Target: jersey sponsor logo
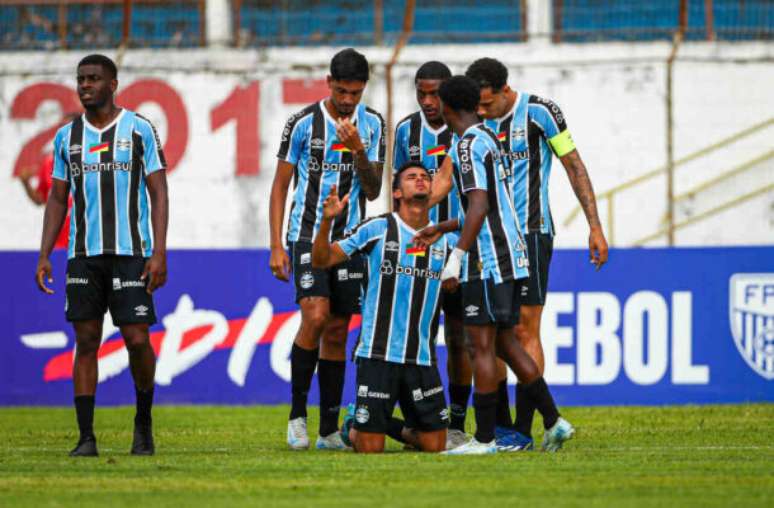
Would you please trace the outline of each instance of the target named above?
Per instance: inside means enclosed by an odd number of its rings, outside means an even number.
[[[394,252],[398,252],[399,250],[399,243],[395,241],[387,241],[385,244],[385,251]]]
[[[380,272],[384,275],[391,276],[394,272],[394,270],[392,264],[389,260],[384,260],[381,265],[380,270]]]
[[[390,393],[372,391],[368,391],[366,395],[367,398],[389,400],[390,397]]]
[[[147,313],[149,309],[147,306],[143,305],[139,305],[134,308],[136,316],[141,317],[147,316]]]
[[[479,307],[474,305],[470,305],[464,308],[467,317],[474,317],[478,316],[479,312]]]
[[[354,163],[337,163],[323,162],[322,169],[323,167],[323,171],[338,172],[352,172],[354,169]]]
[[[422,247],[415,247],[413,243],[410,243],[407,247],[405,251],[407,255],[418,257],[426,257],[426,249]]]
[[[416,145],[411,145],[409,148],[409,155],[412,157],[416,157],[420,155],[421,151],[420,147]]]
[[[366,406],[361,405],[357,409],[355,413],[355,418],[357,423],[364,424],[368,422],[370,418],[370,413]]]
[[[311,261],[311,253],[302,253],[299,258],[299,264],[309,264]]]
[[[443,392],[443,388],[442,386],[438,386],[427,390],[423,392],[424,397],[429,397],[439,393]]]
[[[471,164],[467,162],[463,162],[461,165],[461,172],[466,174],[472,170],[472,166]]]
[[[89,148],[89,153],[100,153],[109,151],[110,146],[110,142],[99,143],[101,144],[91,145]]]
[[[116,143],[116,149],[122,151],[126,151],[130,150],[131,146],[131,141],[128,139],[118,139]]]
[[[71,155],[75,155],[80,154],[82,149],[81,145],[77,144],[76,144],[69,146],[69,154]]]
[[[302,289],[309,289],[313,286],[314,282],[314,277],[311,272],[304,272],[301,277],[299,283]]]
[[[88,278],[78,277],[69,277],[69,275],[66,279],[66,285],[88,285]]]
[[[729,287],[729,319],[733,339],[738,351],[749,367],[759,375],[768,380],[774,379],[774,273],[737,273],[730,278]]]
[[[315,157],[311,157],[308,161],[308,166],[307,164],[308,171],[313,172],[318,172],[320,169],[320,165],[316,158]]]
[[[528,160],[529,158],[529,154],[527,150],[522,150],[524,151],[512,151],[507,154],[507,156],[511,161]]]
[[[425,278],[433,280],[440,280],[441,272],[432,270],[425,268],[418,268],[409,266],[397,265],[395,269],[395,273],[401,275],[405,275],[413,277]]]
[[[85,163],[81,165],[75,162],[69,162],[70,173],[74,177],[80,176],[83,173],[118,171],[123,171],[127,172],[131,171],[132,162],[110,161],[112,162]]]
[[[439,145],[431,148],[426,151],[426,155],[431,156],[437,156],[446,155],[447,151],[446,153],[447,147],[444,145]]]

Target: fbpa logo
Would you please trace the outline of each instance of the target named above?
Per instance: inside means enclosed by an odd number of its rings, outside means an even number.
[[[729,287],[729,316],[732,334],[738,350],[749,366],[757,373],[768,380],[774,379],[774,273],[761,273],[757,274],[735,274],[731,277]]]

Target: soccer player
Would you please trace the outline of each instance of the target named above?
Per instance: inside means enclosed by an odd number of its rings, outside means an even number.
[[[572,188],[582,207],[590,228],[589,249],[591,262],[599,269],[608,259],[608,246],[599,220],[594,192],[586,168],[570,135],[564,114],[553,101],[510,88],[507,83],[508,71],[502,63],[492,58],[481,58],[469,66],[465,74],[478,83],[481,89],[478,113],[496,134],[510,161],[512,180],[511,191],[518,220],[526,240],[530,271],[528,282],[523,288],[521,295],[520,321],[516,328],[519,341],[538,365],[541,375],[544,371],[544,359],[540,336],[540,324],[545,299],[555,231],[550,209],[548,185],[553,154],[559,158],[567,173]],[[529,449],[532,442],[531,430],[534,410],[524,403],[524,386],[520,382],[516,387],[516,434],[511,439]]]
[[[438,90],[442,82],[452,76],[451,72],[445,64],[437,61],[429,61],[420,66],[415,75],[416,99],[421,109],[400,121],[396,128],[393,155],[393,163],[396,170],[409,161],[420,162],[433,175],[441,165],[451,145],[452,134],[443,120]],[[457,447],[468,440],[464,430],[468,402],[471,393],[472,373],[463,335],[461,291],[443,292],[442,301],[446,347],[451,420],[447,437],[449,449]],[[458,193],[449,193],[442,201],[430,209],[430,221],[436,223],[457,218],[460,207]]]
[[[528,277],[526,254],[509,191],[509,174],[501,159],[501,150],[494,133],[483,125],[476,114],[480,90],[475,81],[463,76],[455,76],[444,82],[439,89],[444,120],[459,138],[451,148],[451,165],[454,185],[461,196],[462,212],[459,220],[445,222],[441,226],[463,222],[460,238],[442,273],[442,280],[460,279],[462,286],[465,331],[469,339],[475,384],[474,405],[477,428],[475,436],[467,443],[446,453],[453,454],[480,454],[496,452],[495,433],[498,377],[497,373],[496,354],[507,363],[523,383],[527,401],[542,414],[546,431],[543,442],[544,450],[557,451],[574,433],[573,427],[560,416],[546,384],[535,363],[515,338],[515,328],[519,314],[518,300],[522,281]],[[449,172],[442,169],[439,173],[437,195],[443,196],[452,189]]]
[[[358,312],[364,269],[362,258],[356,256],[328,269],[318,269],[311,266],[312,242],[322,222],[323,201],[334,185],[341,196],[350,195],[345,210],[331,223],[330,240],[338,240],[351,231],[364,218],[366,199],[375,200],[380,192],[385,147],[383,119],[378,113],[360,103],[369,75],[368,62],[363,55],[350,48],[341,51],[332,58],[327,82],[331,92],[328,98],[310,105],[289,118],[283,131],[270,201],[271,256],[270,269],[278,280],[288,281],[292,265],[296,290],[296,300],[301,309],[302,321],[291,351],[292,404],[288,422],[287,441],[291,449],[301,450],[309,447],[306,419],[307,396],[313,374],[317,367],[320,390],[320,411],[319,434],[316,444],[317,449],[345,449],[338,430],[338,419],[345,374],[345,353],[348,325],[352,314]],[[294,186],[287,236],[289,256],[283,248],[282,229],[287,193],[292,178]]]
[[[405,439],[422,451],[438,452],[446,449],[446,433],[449,417],[440,376],[436,364],[435,343],[440,311],[441,287],[440,273],[455,244],[456,235],[446,234],[427,247],[415,248],[412,241],[417,232],[430,224],[428,202],[431,191],[431,174],[421,163],[409,161],[398,169],[394,177],[393,197],[397,202],[397,212],[366,220],[357,227],[351,236],[332,244],[328,240],[332,222],[345,209],[349,195],[340,200],[334,188],[324,204],[323,221],[313,245],[312,256],[313,265],[327,268],[342,262],[356,253],[364,253],[369,267],[369,273],[363,306],[363,316],[361,336],[355,354],[357,365],[357,396],[353,427],[348,436],[357,452],[376,453],[383,451],[386,435],[396,423],[399,433],[404,423],[391,417],[397,401],[414,436]],[[455,288],[456,280],[443,285],[447,289]]]
[[[65,308],[67,320],[73,323],[76,339],[76,351],[73,372],[76,411],[80,437],[70,456],[98,456],[93,420],[98,369],[97,353],[101,342],[104,315],[108,309],[115,325],[119,327],[127,349],[136,393],[136,412],[131,454],[150,455],[155,453],[151,413],[154,391],[155,356],[149,340],[149,326],[156,322],[152,292],[166,283],[166,237],[168,218],[166,163],[154,126],[140,114],[115,106],[114,95],[118,85],[116,64],[104,55],[90,55],[81,60],[77,68],[77,91],[85,113],[57,131],[54,143],[53,185],[46,207],[36,281],[42,292],[54,294],[45,281],[52,282],[49,256],[67,211],[68,192],[73,198],[68,253]]]

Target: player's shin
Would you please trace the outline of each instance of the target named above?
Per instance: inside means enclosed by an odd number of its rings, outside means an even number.
[[[328,360],[320,359],[318,363],[318,377],[320,388],[320,419],[319,432],[320,436],[327,436],[337,431],[338,427],[339,412],[340,408],[345,377],[345,361]]]
[[[535,407],[529,399],[524,387],[524,384],[518,383],[515,388],[516,420],[514,424],[515,430],[527,437],[531,437],[531,432],[535,410]]]
[[[549,429],[556,423],[560,415],[547,385],[542,375],[536,380],[523,386],[523,391],[531,406],[535,408],[542,415],[545,429]]]
[[[292,393],[291,410],[289,418],[291,420],[301,417],[307,417],[306,409],[307,399],[312,377],[318,361],[318,349],[308,350],[294,344],[291,351],[291,389]]]
[[[473,397],[476,423],[476,428],[475,439],[480,443],[491,443],[495,438],[496,413],[497,399],[498,395],[496,391],[486,393],[474,393]]]

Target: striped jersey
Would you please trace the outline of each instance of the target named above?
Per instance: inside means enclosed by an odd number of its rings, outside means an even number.
[[[554,102],[519,91],[512,110],[502,118],[485,120],[485,124],[496,133],[502,147],[508,154],[512,177],[511,187],[515,208],[522,231],[526,233],[541,233],[554,235],[555,231],[549,204],[549,192],[548,185],[552,162],[552,154],[562,157],[575,149],[562,112]]]
[[[473,190],[481,190],[486,191],[489,209],[478,235],[476,242],[468,252],[461,276],[461,282],[480,279],[493,279],[496,284],[508,281],[527,277],[527,259],[524,241],[517,222],[513,202],[510,193],[510,175],[507,167],[502,160],[500,147],[495,135],[490,129],[479,123],[468,128],[452,147],[451,153],[455,185],[459,190],[462,208],[461,222],[464,222],[468,207],[467,193]]]
[[[393,166],[396,171],[407,161],[420,162],[434,175],[440,167],[447,154],[452,143],[452,134],[445,124],[436,130],[427,122],[422,111],[418,111],[404,118],[396,127],[393,154]],[[430,220],[435,223],[458,218],[460,206],[458,193],[451,192],[440,202],[430,210]]]
[[[348,256],[361,251],[367,259],[368,279],[362,306],[361,336],[354,354],[359,357],[376,359],[403,364],[434,365],[436,361],[435,344],[439,320],[441,293],[441,273],[448,257],[456,244],[457,237],[453,234],[446,234],[425,250],[412,247],[412,240],[417,232],[401,220],[396,212],[369,219],[360,224],[352,234],[337,243]]]
[[[134,112],[123,108],[116,118],[108,125],[101,129],[91,126],[84,114],[59,129],[55,136],[53,178],[68,182],[72,199],[71,224],[68,246],[68,258],[103,255],[152,256],[153,240],[150,227],[150,209],[146,183],[147,176],[166,167],[164,155],[155,129],[149,120]]]
[[[348,206],[332,223],[331,240],[341,238],[364,219],[366,198],[356,172],[353,154],[337,139],[336,123],[327,110],[323,100],[309,106],[290,117],[284,128],[277,158],[294,165],[294,188],[287,235],[287,242],[307,241],[311,242],[316,234],[322,218],[323,203],[333,185],[337,186],[339,197],[350,194]],[[350,119],[358,130],[369,161],[383,163],[385,154],[384,122],[379,113],[359,103]]]

